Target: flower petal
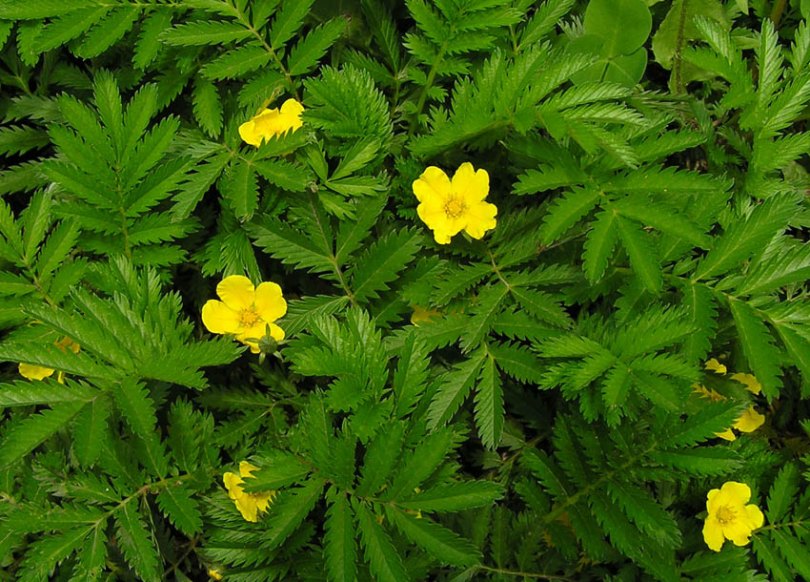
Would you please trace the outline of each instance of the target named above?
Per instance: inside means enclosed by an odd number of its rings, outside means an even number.
[[[280,111],[282,129],[283,133],[289,130],[295,131],[304,125],[301,119],[301,113],[305,110],[301,103],[294,99],[287,99],[282,105]]]
[[[484,202],[478,202],[468,208],[466,215],[468,221],[465,230],[473,239],[481,239],[487,231],[495,228],[496,224],[497,207],[492,204]]]
[[[763,513],[759,507],[753,504],[749,504],[744,507],[744,511],[740,518],[744,521],[745,524],[753,530],[762,527],[764,523],[764,517]]]
[[[278,284],[270,282],[263,282],[256,288],[255,292],[254,303],[256,311],[265,322],[271,323],[285,315],[287,310],[287,302],[283,299],[281,287]]]
[[[32,380],[42,380],[45,378],[49,377],[54,373],[54,369],[32,364],[24,363],[20,362],[18,368],[19,374],[27,379]]]
[[[702,531],[705,542],[710,549],[716,552],[720,552],[725,539],[722,528],[714,517],[710,515],[705,522]]]
[[[756,395],[760,394],[761,390],[761,385],[759,381],[752,374],[742,373],[735,373],[730,377],[734,380],[746,386],[747,390]]]
[[[255,499],[250,495],[246,495],[235,501],[236,506],[245,520],[249,522],[258,522],[257,511],[257,507]]]
[[[734,433],[731,428],[730,428],[720,433],[715,433],[715,436],[731,442],[735,441],[737,437]]]
[[[749,433],[754,431],[764,424],[765,416],[756,411],[756,409],[752,406],[749,407],[737,420],[734,424],[734,428],[742,432]]]
[[[723,532],[726,538],[730,539],[736,546],[743,546],[749,543],[752,529],[745,524],[743,519],[738,518],[723,527]]]
[[[750,488],[747,484],[731,481],[723,484],[721,489],[721,493],[728,501],[721,504],[736,505],[741,506],[747,503],[751,497],[751,492]]]
[[[247,277],[239,275],[233,275],[225,278],[217,285],[216,291],[221,300],[230,308],[238,312],[244,309],[250,308],[254,302],[255,292],[253,283]]]
[[[240,326],[239,314],[224,303],[216,300],[210,300],[203,306],[202,313],[202,320],[206,328],[212,333],[223,334],[236,333]]]
[[[710,515],[715,512],[717,507],[719,506],[717,502],[717,496],[720,492],[720,489],[713,489],[708,492],[707,497],[707,501],[706,508]]]
[[[241,485],[244,481],[238,476],[230,471],[223,474],[223,482],[225,487],[228,492],[231,499],[236,500],[244,495]]]
[[[460,165],[452,179],[452,188],[453,192],[462,195],[464,200],[467,205],[472,205],[485,199],[489,192],[489,176],[486,170],[480,169],[476,171],[471,163],[466,162]]]
[[[412,185],[413,192],[420,202],[432,200],[442,203],[452,192],[450,179],[440,168],[430,165]]]
[[[246,461],[241,461],[239,467],[241,477],[246,478],[252,477],[253,472],[259,469],[259,468]]]
[[[258,134],[255,121],[252,119],[240,125],[238,129],[239,134],[242,140],[250,145],[257,147],[261,145],[262,136]]]
[[[710,370],[721,375],[726,374],[727,370],[726,366],[722,364],[715,358],[712,358],[705,363],[705,369]]]

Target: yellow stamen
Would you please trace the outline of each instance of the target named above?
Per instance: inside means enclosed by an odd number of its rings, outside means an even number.
[[[444,209],[446,216],[450,219],[456,219],[462,215],[466,211],[467,207],[462,198],[452,197],[445,202]]]
[[[716,514],[716,518],[719,523],[723,525],[726,525],[732,522],[736,519],[736,512],[733,508],[726,506],[722,506],[718,508]]]
[[[251,328],[260,320],[260,316],[255,309],[252,307],[247,309],[243,309],[240,314],[240,325],[244,328]]]

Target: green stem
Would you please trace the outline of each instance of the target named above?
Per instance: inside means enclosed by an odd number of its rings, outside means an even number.
[[[527,572],[494,567],[483,565],[475,566],[476,569],[496,574],[542,580],[552,580],[567,581],[572,579],[563,576],[553,575],[543,573]]]

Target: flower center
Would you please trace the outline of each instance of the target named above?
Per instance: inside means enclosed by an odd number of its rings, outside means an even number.
[[[244,309],[240,312],[240,316],[239,320],[241,327],[246,328],[251,328],[260,320],[260,316],[253,307]]]
[[[451,219],[457,219],[466,211],[467,207],[463,200],[458,197],[451,197],[445,202],[444,209],[446,216]]]
[[[722,506],[718,508],[716,514],[716,518],[718,522],[722,525],[726,525],[732,522],[736,519],[736,512],[733,508],[726,506]]]

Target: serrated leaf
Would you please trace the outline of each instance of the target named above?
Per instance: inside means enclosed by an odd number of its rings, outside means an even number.
[[[193,112],[197,121],[206,133],[213,138],[218,137],[222,129],[223,117],[223,109],[218,90],[214,84],[199,76],[195,81],[193,93]]]
[[[343,33],[346,26],[346,20],[342,18],[335,18],[309,31],[307,35],[293,47],[287,60],[287,67],[290,75],[296,76],[305,74],[315,68],[320,60],[326,52]]]
[[[767,513],[768,523],[777,523],[787,516],[790,509],[794,501],[796,494],[800,492],[799,473],[797,466],[793,463],[786,463],[779,472],[768,494]]]
[[[617,223],[619,235],[628,254],[633,270],[647,289],[654,293],[660,292],[662,285],[662,274],[661,267],[653,239],[649,236],[644,234],[642,230],[632,223],[620,217]]]
[[[500,376],[497,372],[494,358],[488,357],[485,361],[479,377],[479,382],[476,389],[474,410],[476,423],[483,445],[490,449],[495,449],[500,443],[503,428],[504,416],[503,391]]]
[[[107,421],[111,412],[109,400],[103,396],[97,396],[83,408],[76,418],[73,430],[73,450],[81,466],[86,467],[93,465],[99,457],[104,438],[108,438],[108,426]]]
[[[383,498],[395,500],[412,491],[432,475],[452,449],[454,440],[453,432],[448,428],[435,431],[428,435],[403,459],[400,468],[389,489],[383,493]]]
[[[115,519],[117,524],[116,533],[116,538],[126,560],[141,579],[147,582],[157,582],[161,577],[160,559],[151,534],[142,521],[134,503],[127,503],[115,512]]]
[[[201,71],[204,76],[211,80],[235,79],[264,66],[272,60],[270,54],[261,46],[257,44],[248,44],[239,48],[228,51],[202,67]]]
[[[307,188],[313,177],[302,167],[296,164],[280,160],[259,160],[253,162],[253,166],[259,174],[272,183],[285,190],[292,192],[304,192]]]
[[[660,451],[653,454],[652,458],[663,465],[695,475],[703,475],[710,476],[728,474],[742,467],[742,462],[736,453],[723,446],[715,447],[702,446],[691,449],[672,451]]]
[[[363,546],[366,560],[369,564],[372,575],[377,579],[393,582],[405,582],[410,579],[400,556],[390,538],[385,532],[371,513],[364,504],[353,500],[353,506],[355,511],[361,542]]]
[[[276,15],[273,21],[270,31],[271,46],[275,50],[282,48],[290,38],[292,38],[301,26],[305,17],[307,16],[315,0],[286,0],[281,9]]]
[[[468,481],[454,483],[442,484],[419,492],[407,499],[397,501],[397,505],[402,508],[432,512],[454,512],[488,506],[503,495],[503,486],[491,481]]]
[[[329,579],[338,582],[354,582],[356,578],[357,549],[356,544],[352,509],[345,495],[330,490],[329,496],[330,501],[324,524],[324,558]]]
[[[182,533],[191,538],[202,530],[202,518],[196,502],[192,497],[192,493],[184,486],[171,483],[161,490],[157,496],[156,500],[162,512]]]
[[[439,387],[433,397],[428,410],[428,427],[434,429],[447,423],[457,411],[470,392],[478,377],[487,355],[482,349],[477,352],[471,355],[470,358],[456,365],[453,371],[445,373],[441,378]]]
[[[5,437],[0,445],[0,468],[13,463],[29,453],[69,423],[82,407],[82,403],[74,402],[63,402],[51,408],[30,416],[12,425],[6,432]]]
[[[174,46],[194,46],[219,45],[248,38],[252,35],[249,29],[238,24],[224,21],[196,21],[179,25],[167,30],[161,35],[161,39],[164,43]]]
[[[606,269],[611,255],[618,239],[618,235],[616,226],[617,220],[616,214],[611,211],[602,211],[597,216],[592,227],[588,232],[586,242],[584,243],[583,262],[584,271],[589,282],[596,283],[602,278]]]
[[[275,499],[272,504],[272,510],[266,521],[266,528],[267,532],[263,537],[261,544],[262,548],[269,550],[277,548],[286,540],[305,519],[321,496],[323,482],[316,480],[311,480],[299,488],[286,490]]]
[[[352,274],[352,286],[356,300],[361,301],[378,298],[380,292],[388,290],[388,283],[396,279],[399,274],[413,259],[420,247],[419,242],[420,237],[409,230],[402,230],[393,232],[380,238],[362,255],[358,258]]]
[[[747,303],[736,300],[730,300],[729,304],[744,352],[754,374],[762,385],[762,391],[769,400],[779,396],[780,380],[779,352],[774,344],[772,336],[766,325],[757,315],[754,309]]]
[[[479,562],[480,554],[475,546],[467,540],[460,537],[452,531],[428,519],[418,518],[392,508],[386,513],[396,526],[410,541],[419,546],[443,563],[458,566],[470,566]]]
[[[258,183],[253,166],[245,162],[240,162],[231,166],[220,179],[219,185],[223,196],[238,218],[243,219],[249,219],[253,214],[258,206]]]
[[[541,230],[543,242],[548,245],[552,243],[572,227],[596,205],[601,195],[597,189],[578,188],[570,191],[561,197],[557,198],[545,218]]]

